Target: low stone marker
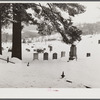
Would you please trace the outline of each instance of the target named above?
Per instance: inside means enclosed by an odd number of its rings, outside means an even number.
[[[98,40],[98,44],[100,44],[100,40]]]
[[[91,53],[87,53],[86,56],[89,57],[91,56]]]
[[[53,53],[53,59],[57,59],[57,53]]]
[[[65,57],[65,52],[63,50],[61,53],[61,57]]]
[[[37,59],[38,61],[38,53],[33,53],[33,60]]]
[[[49,47],[50,52],[51,52],[53,48],[51,48],[53,47],[49,45],[48,47]]]

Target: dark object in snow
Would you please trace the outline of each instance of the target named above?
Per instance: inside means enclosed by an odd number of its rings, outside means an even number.
[[[61,77],[62,78],[64,78],[65,77],[64,72],[63,70]]]
[[[100,40],[98,40],[98,44],[100,44]]]
[[[35,48],[34,51],[37,51]]]
[[[26,48],[26,51],[30,52],[30,49]]]
[[[3,46],[2,49],[3,50],[4,50]]]
[[[45,51],[43,59],[46,60],[48,60],[48,53],[46,52]]]
[[[91,88],[91,87],[83,85],[87,88]]]
[[[9,61],[9,57],[7,57],[7,64]]]
[[[70,57],[69,56],[69,60],[74,60],[76,58]]]
[[[77,51],[76,45],[72,44],[70,48],[69,56],[69,60],[73,60],[76,59],[77,61],[77,53],[76,55]]]
[[[37,59],[38,61],[38,53],[34,53],[33,56],[33,60]]]
[[[50,46],[48,46],[51,53],[52,50],[52,46],[49,45]]]
[[[57,53],[53,53],[53,59],[57,59]]]
[[[89,53],[87,53],[86,56],[89,57],[92,55]]]
[[[29,61],[27,65],[28,67],[29,65]]]
[[[65,57],[65,52],[63,50],[61,53],[61,57]]]
[[[72,83],[72,81],[66,80],[66,82]]]
[[[46,48],[42,49],[45,50],[46,50]]]
[[[34,46],[31,46],[31,48],[34,48]]]
[[[37,49],[37,52],[40,53],[44,53],[44,48],[43,50],[41,49]]]
[[[8,52],[12,52],[12,49],[10,48],[9,47]]]

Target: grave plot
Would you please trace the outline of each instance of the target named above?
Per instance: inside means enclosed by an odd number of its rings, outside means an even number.
[[[53,53],[53,59],[57,59],[57,53]]]

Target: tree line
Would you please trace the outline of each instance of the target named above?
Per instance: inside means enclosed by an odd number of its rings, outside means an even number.
[[[89,35],[90,34],[91,35],[96,34],[100,34],[100,22],[95,22],[97,23],[87,23],[79,24],[77,27],[81,30],[82,30],[83,33],[81,34],[85,35]]]

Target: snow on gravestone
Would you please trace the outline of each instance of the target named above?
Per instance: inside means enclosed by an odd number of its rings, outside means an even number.
[[[53,59],[57,59],[57,53],[53,53]]]
[[[63,50],[61,53],[61,57],[65,57],[65,52]]]
[[[38,61],[38,53],[34,53],[33,56],[33,60],[37,59]]]
[[[48,60],[48,53],[46,51],[44,54],[44,58],[42,59],[47,60]]]

